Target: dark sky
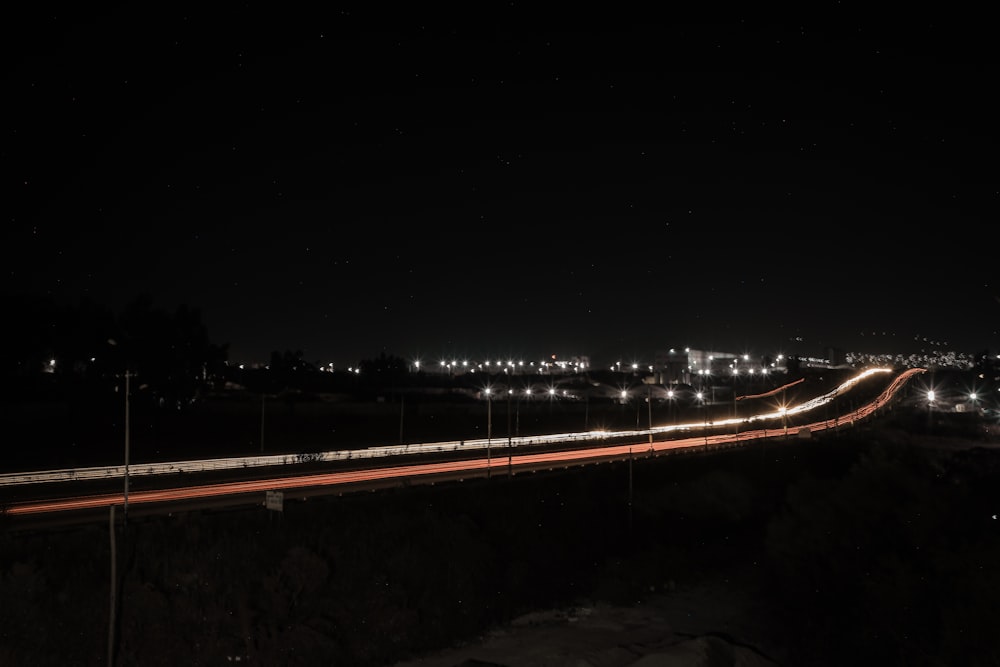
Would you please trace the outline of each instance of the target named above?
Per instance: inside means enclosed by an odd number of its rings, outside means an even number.
[[[271,350],[301,349],[306,359],[343,367],[381,353],[421,359],[590,355],[596,363],[651,358],[655,350],[687,345],[718,350],[819,355],[827,346],[874,353],[949,348],[972,352],[1000,348],[997,266],[997,44],[987,18],[956,13],[884,17],[840,4],[810,3],[810,14],[686,16],[607,10],[602,14],[538,12],[529,4],[479,5],[477,12],[395,12],[390,4],[309,12],[278,5],[156,5],[130,3],[8,16],[3,32],[5,212],[2,291],[101,302],[117,310],[141,292],[169,311],[182,304],[201,309],[212,341],[229,344],[232,361],[265,361]]]

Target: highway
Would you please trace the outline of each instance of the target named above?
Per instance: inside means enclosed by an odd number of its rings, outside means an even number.
[[[909,380],[927,369],[917,368],[902,371],[870,402],[833,418],[801,423],[808,414],[846,393],[863,380],[877,374],[892,374],[892,369],[872,368],[861,372],[829,392],[796,405],[757,415],[628,431],[593,431],[540,436],[391,446],[317,453],[304,456],[279,455],[133,465],[130,476],[147,476],[164,488],[133,490],[126,496],[130,515],[163,513],[199,507],[223,507],[263,505],[266,492],[281,491],[286,499],[343,493],[417,483],[427,484],[506,475],[683,452],[737,447],[771,438],[805,438],[822,431],[846,427],[869,418],[888,405]],[[125,491],[87,494],[67,493],[77,483],[99,480],[124,480],[124,466],[109,467],[25,472],[0,475],[0,487],[52,486],[52,494],[6,505],[2,512],[13,520],[44,515],[76,515],[81,520],[95,520],[113,506],[124,506]],[[183,472],[242,478],[180,485],[197,475],[178,475]],[[349,462],[352,468],[315,472],[317,463]],[[403,457],[424,457],[424,462],[393,463]],[[792,416],[799,416],[792,428],[788,424]]]

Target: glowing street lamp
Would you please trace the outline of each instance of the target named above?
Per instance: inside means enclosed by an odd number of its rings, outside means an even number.
[[[652,451],[653,440],[653,436],[651,418],[651,407],[652,403],[651,396],[651,384],[647,384],[647,406],[648,418],[649,440],[650,448]]]
[[[485,389],[485,393],[487,398],[488,411],[487,422],[487,477],[490,478],[491,452],[492,419],[491,414],[491,389],[488,385]]]
[[[127,524],[128,500],[129,491],[130,441],[130,380],[132,375],[127,368],[125,374],[125,433],[124,456],[124,484],[123,507],[123,522]]]
[[[735,360],[732,369],[732,384],[733,406],[734,428],[735,434],[739,435],[739,423],[737,399],[737,395],[739,375],[738,360]]]
[[[704,421],[703,430],[703,434],[705,439],[705,443],[707,446],[707,435],[708,421],[707,404],[705,400],[705,392],[700,390],[696,394],[696,398],[701,406],[703,411],[703,417]]]
[[[515,403],[515,436],[519,436],[519,407],[521,400],[520,394]],[[531,388],[527,386],[524,390],[523,394],[526,400],[530,400],[531,392]]]
[[[512,441],[513,433],[511,423],[511,401],[516,391],[508,384],[507,391],[507,404],[506,408],[507,428],[507,440],[508,462],[508,476],[512,476]]]

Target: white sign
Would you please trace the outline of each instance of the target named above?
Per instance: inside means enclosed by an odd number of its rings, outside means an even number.
[[[279,491],[266,491],[265,505],[267,509],[281,512],[283,509],[283,492]]]

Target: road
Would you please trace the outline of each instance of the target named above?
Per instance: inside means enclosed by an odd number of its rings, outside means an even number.
[[[203,507],[262,506],[267,491],[281,491],[288,500],[419,483],[427,484],[506,475],[677,453],[739,447],[771,438],[810,437],[813,433],[850,426],[869,418],[888,405],[910,379],[926,370],[918,367],[898,373],[875,399],[847,413],[802,424],[802,417],[849,391],[862,380],[875,374],[891,373],[891,369],[868,369],[829,392],[796,405],[759,415],[622,432],[599,432],[562,434],[530,439],[532,452],[524,441],[515,444],[511,438],[373,448],[363,453],[322,452],[303,460],[297,457],[260,457],[152,464],[136,467],[147,475],[158,475],[169,488],[131,490],[127,497],[127,511],[132,514],[154,514]],[[3,513],[14,520],[49,515],[55,523],[97,520],[112,506],[124,506],[125,491],[66,495],[68,486],[90,480],[121,480],[126,472],[118,467],[67,471],[43,471],[0,475],[0,486],[21,487],[51,483],[52,492],[33,499],[9,503]],[[179,485],[175,482],[192,478],[179,472],[237,476],[241,479]],[[311,473],[318,463],[349,460],[355,468]],[[385,460],[422,454],[427,461],[387,466]],[[275,466],[292,466],[293,472],[275,473]],[[450,451],[451,458],[439,460]],[[275,474],[262,475],[262,469]]]

